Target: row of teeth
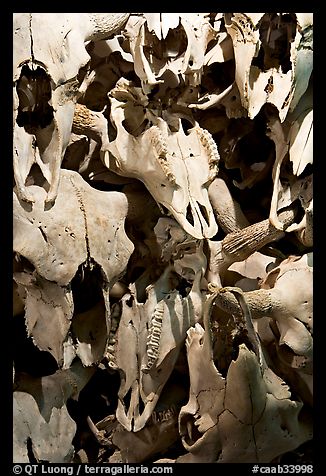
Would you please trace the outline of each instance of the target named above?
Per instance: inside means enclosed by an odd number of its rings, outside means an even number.
[[[167,421],[172,418],[178,413],[174,405],[172,405],[169,409],[160,411],[153,411],[153,412],[151,417],[154,424],[158,423],[159,422]]]
[[[153,367],[157,360],[159,352],[160,340],[162,330],[162,326],[164,310],[164,301],[162,300],[155,307],[151,321],[151,325],[148,333],[147,340],[147,365],[142,367],[142,371],[145,373],[149,372]]]
[[[206,130],[200,127],[197,126],[193,128],[196,132],[202,144],[208,152],[209,156],[209,162],[210,168],[212,168],[216,169],[216,167],[220,160],[219,152],[218,151],[217,146],[211,134]]]
[[[115,369],[117,368],[115,356],[116,333],[119,325],[120,320],[121,308],[119,303],[114,303],[111,308],[111,328],[109,334],[108,341],[108,345],[106,355],[109,367]]]
[[[152,126],[148,131],[149,134],[151,134],[151,142],[155,150],[156,156],[164,172],[168,179],[171,183],[175,183],[175,177],[170,168],[170,166],[167,160],[167,156],[168,152],[166,142],[160,130],[157,126]]]

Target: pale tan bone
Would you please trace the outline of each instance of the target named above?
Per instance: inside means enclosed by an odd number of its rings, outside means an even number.
[[[278,266],[269,272],[261,284],[261,289],[244,293],[245,298],[253,319],[260,319],[268,317],[272,320],[272,329],[275,336],[277,354],[282,371],[286,373],[297,393],[302,396],[303,400],[312,404],[313,386],[313,375],[312,371],[313,359],[313,282],[312,254],[308,254],[301,257],[289,257]],[[241,316],[241,309],[231,292],[226,289],[217,293],[215,302],[219,307],[236,316]]]
[[[93,111],[89,109],[84,105],[77,103],[75,108],[72,126],[72,132],[79,135],[86,135],[100,143],[102,146],[107,148],[109,143],[108,130],[108,122],[102,112]]]
[[[80,267],[87,270],[100,269],[102,290],[105,307],[106,324],[109,332],[110,321],[109,290],[125,271],[134,246],[125,233],[124,226],[128,205],[126,197],[118,192],[104,192],[93,189],[75,172],[66,170],[61,172],[61,178],[59,187],[60,195],[52,208],[48,210],[43,210],[43,200],[46,193],[42,187],[31,186],[33,193],[38,199],[32,210],[14,194],[14,239],[13,246],[14,252],[28,260],[35,269],[14,274],[15,279],[27,292],[26,303],[26,318],[29,332],[33,337],[35,343],[43,350],[49,350],[61,365],[69,342],[65,343],[74,309],[70,284]],[[42,313],[37,310],[41,305]]]
[[[312,258],[311,254],[300,257],[290,257],[286,259],[278,266],[272,269],[261,284],[261,289],[244,294],[252,315],[253,319],[258,319],[267,314],[277,320],[293,318],[305,325],[300,327],[306,336],[308,331],[306,327],[312,332],[312,266],[310,262]],[[239,315],[240,311],[240,307],[236,304],[236,300],[227,292],[217,295],[216,304],[233,314]],[[301,343],[294,344],[294,349],[304,351],[311,352],[311,338],[307,336]],[[286,342],[288,346],[290,342]],[[304,332],[304,327],[307,332]]]
[[[14,416],[13,425],[13,463],[31,463],[31,453],[36,461],[46,461],[52,463],[72,462],[74,450],[72,443],[77,428],[76,423],[69,414],[66,403],[69,398],[77,399],[80,392],[95,372],[95,368],[83,368],[80,362],[75,362],[69,370],[59,370],[55,374],[42,377],[33,377],[26,375],[18,377],[16,389],[13,395]],[[27,447],[30,439],[31,447]]]
[[[184,228],[186,232],[197,238],[212,237],[217,233],[217,226],[209,200],[207,188],[209,184],[216,176],[219,156],[215,142],[209,132],[201,128],[189,115],[189,119],[195,126],[185,134],[179,115],[166,112],[164,119],[147,109],[146,117],[152,125],[136,136],[128,133],[124,126],[125,116],[125,103],[127,98],[137,105],[135,98],[138,93],[137,88],[133,88],[130,82],[122,79],[111,94],[111,120],[117,130],[117,138],[109,144],[112,156],[106,155],[104,160],[108,168],[123,176],[135,177],[143,182],[157,203],[165,207]],[[140,96],[139,103],[144,100]]]
[[[77,76],[80,68],[86,65],[90,58],[85,47],[87,42],[106,38],[122,29],[129,16],[127,13],[118,14],[14,13],[13,73],[14,89],[14,175],[19,196],[26,201],[33,203],[34,199],[25,185],[33,163],[37,163],[49,185],[46,202],[52,202],[56,199],[62,159],[69,140],[75,104],[78,97],[78,85]],[[38,124],[31,130],[17,124],[18,108],[30,113],[39,107],[38,103],[52,111],[52,117],[46,128]],[[32,71],[37,70],[43,72],[44,79],[42,84],[38,86],[38,80]],[[23,67],[27,67],[31,78],[23,74]],[[44,88],[47,88],[47,98],[44,97]]]
[[[208,190],[210,201],[217,221],[225,233],[229,233],[237,231],[251,225],[242,211],[240,205],[232,196],[224,180],[220,177],[216,177],[209,187]]]
[[[227,32],[224,25],[224,20],[223,13],[210,14],[215,16],[214,20],[211,19],[211,23],[213,20],[213,26],[214,30],[218,33],[215,40],[216,44],[208,49],[205,55],[205,65],[208,66],[216,62],[221,63],[234,59],[234,55],[232,39]]]
[[[235,82],[232,82],[224,91],[216,90],[205,94],[195,103],[190,104],[189,107],[201,110],[207,110],[211,108],[220,108],[224,109],[226,114],[227,118],[233,118],[238,119],[243,117],[247,117],[247,112],[241,103],[241,100],[238,88]]]
[[[201,300],[198,304],[198,287],[202,272],[198,272],[191,289],[187,297],[182,297],[175,287],[179,280],[170,264],[156,283],[147,288],[147,300],[143,303],[138,303],[134,292],[126,294],[121,301],[122,310],[118,328],[111,340],[108,349],[109,366],[119,370],[121,378],[116,415],[118,420],[127,430],[136,432],[144,428],[156,405],[162,390],[171,373],[185,339],[187,329],[195,322],[196,315],[201,314],[201,310],[197,306],[201,306]],[[125,397],[131,391],[130,403],[125,401]],[[124,347],[124,342],[128,342],[128,350]],[[145,409],[140,410],[141,401]]]
[[[140,431],[134,432],[127,431],[120,423],[116,424],[111,416],[95,424],[99,431],[106,436],[113,446],[119,449],[120,462],[131,463],[149,462],[158,455],[166,452],[171,446],[177,442],[179,438],[178,425],[178,416],[179,410],[187,395],[187,390],[184,386],[182,381],[178,381],[179,375],[176,373],[166,384],[155,408],[145,426]],[[113,463],[116,455],[108,461]]]
[[[292,98],[295,100],[294,106],[307,87],[312,67],[310,56],[309,57],[308,74],[296,67],[298,48],[304,49],[307,41],[304,35],[304,31],[299,24],[296,14],[290,14],[294,16],[292,31],[291,24],[282,25],[281,14],[277,14],[276,20],[270,17],[274,14],[252,13],[228,13],[224,15],[226,28],[233,41],[236,68],[235,77],[240,93],[242,104],[248,112],[249,118],[254,118],[260,110],[264,103],[269,102],[274,104],[278,108],[281,122],[283,122],[287,114]],[[265,65],[266,71],[262,71],[260,67],[253,64],[253,60],[257,58],[260,49],[263,55],[267,55],[265,48],[271,49],[272,53],[269,58],[273,58],[273,51],[280,34],[287,35],[289,46],[289,60],[291,65],[287,72],[283,72],[278,57],[271,60]],[[305,23],[313,19],[299,19]]]
[[[294,223],[289,227],[287,227],[287,232],[296,231],[297,235],[306,246],[312,246],[312,221],[313,217],[312,184],[312,174],[306,177],[300,178],[300,174],[305,169],[306,165],[313,162],[312,149],[312,111],[310,90],[304,95],[295,112],[289,116],[288,124],[282,125],[276,113],[271,113],[268,120],[268,130],[267,135],[275,142],[275,162],[273,167],[272,176],[274,184],[270,208],[270,220],[273,225],[281,231],[285,228],[277,213],[280,208],[287,206],[299,198],[301,205],[305,212],[305,214],[299,223]],[[293,175],[288,178],[289,185],[282,187],[281,180],[281,167],[287,156],[289,153],[289,159],[293,165]]]
[[[178,83],[182,75],[187,84],[195,85],[199,84],[205,60],[205,54],[208,43],[217,37],[217,33],[209,22],[209,14],[201,13],[177,13],[173,14],[165,13],[144,13],[142,18],[131,15],[126,25],[125,34],[129,41],[131,54],[133,55],[135,72],[141,80],[144,92],[149,93],[154,86],[162,82],[162,77],[165,72],[172,72]]]
[[[207,254],[208,264],[207,271],[205,276],[208,281],[215,282],[221,285],[225,271],[229,268],[231,264],[245,260],[253,253],[257,251],[267,244],[280,239],[284,236],[284,232],[279,230],[272,225],[268,219],[262,221],[230,233],[221,241],[207,240],[208,249]],[[280,217],[288,226],[293,222],[294,214],[292,210],[282,211]]]
[[[174,269],[176,273],[187,281],[191,287],[191,297],[193,313],[195,322],[202,320],[202,313],[204,298],[202,291],[207,288],[204,276],[207,266],[207,260],[203,250],[203,240],[196,240],[181,229],[179,224],[175,222],[175,220],[164,217],[159,219],[154,229],[156,240],[159,245],[161,252],[161,257],[163,261],[169,263],[173,262]]]
[[[292,399],[288,388],[282,380],[266,366],[259,341],[255,336],[249,337],[256,353],[249,350],[245,344],[240,344],[238,356],[231,361],[226,376],[222,376],[218,369],[218,364],[215,360],[212,345],[212,340],[215,331],[211,327],[210,316],[216,293],[213,293],[206,301],[204,312],[204,329],[199,323],[187,331],[187,353],[190,376],[190,390],[189,401],[181,410],[179,417],[179,430],[182,437],[182,442],[188,454],[177,459],[178,463],[189,462],[270,462],[274,458],[295,448],[302,443],[312,438],[312,424],[301,418],[302,403]],[[271,434],[275,436],[275,444],[270,445]],[[240,301],[245,313],[248,312],[244,301]]]
[[[307,165],[313,163],[313,98],[312,89],[310,86],[302,97],[297,106],[292,112],[288,114],[286,121],[288,128],[289,158],[293,165],[293,174],[297,176],[301,175]]]
[[[116,419],[115,415],[109,415],[104,418],[95,425],[91,425],[91,429],[95,437],[101,445],[105,445],[116,449],[114,454],[109,459],[109,463],[124,462],[124,463],[150,461],[154,457],[162,452],[167,451],[169,447],[177,441],[179,437],[178,426],[178,412],[180,407],[186,396],[186,390],[181,382],[180,384],[175,377],[168,381],[151,416],[144,427],[137,432],[131,432],[126,430]]]
[[[179,436],[178,429],[178,416],[176,412],[172,410],[167,410],[159,413],[155,416],[156,421],[150,421],[143,429],[138,432],[131,432],[122,427],[115,430],[112,439],[113,443],[120,449],[121,458],[123,463],[140,463],[145,461],[156,454],[166,451],[171,445],[177,441]]]
[[[238,280],[231,284],[246,291],[257,289],[259,288],[259,284],[267,275],[269,271],[279,263],[280,258],[272,257],[262,253],[258,251],[256,251],[244,260],[240,262],[236,262],[229,267],[229,271],[233,271],[240,275]],[[247,286],[245,290],[243,286]],[[248,287],[252,287],[249,290]],[[230,284],[226,284],[229,286]]]

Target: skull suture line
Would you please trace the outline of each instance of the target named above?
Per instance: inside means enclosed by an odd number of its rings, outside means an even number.
[[[148,126],[143,132],[136,136],[125,130],[128,123],[128,103],[137,104],[137,99],[141,104],[145,99],[139,97],[137,90],[127,81],[122,79],[110,94],[111,104],[111,119],[117,131],[116,139],[111,143],[109,149],[113,156],[105,155],[104,161],[108,168],[123,176],[134,177],[142,181],[159,205],[165,207],[189,234],[197,238],[212,238],[217,232],[217,226],[208,195],[208,187],[217,174],[217,166],[219,159],[218,151],[214,140],[209,132],[198,125],[190,116],[186,118],[194,126],[185,133],[180,115],[167,112],[161,118],[153,111],[147,110],[142,119],[143,124],[147,122]]]
[[[240,343],[237,357],[232,359],[225,378],[219,371],[219,363],[214,354],[212,344],[215,332],[220,328],[212,328],[210,317],[214,299],[219,290],[208,297],[204,311],[204,328],[198,323],[187,331],[187,349],[190,377],[190,391],[189,402],[181,410],[179,417],[179,427],[184,447],[188,450],[188,454],[179,458],[177,462],[215,462],[220,463],[235,462],[269,462],[278,455],[298,446],[312,436],[311,422],[307,421],[301,414],[302,402],[294,400],[284,382],[266,364],[260,342],[254,333],[249,313],[246,317],[244,325],[247,336],[247,343]],[[239,300],[246,314],[248,311],[243,303]],[[233,293],[237,296],[238,292],[234,287]],[[273,446],[269,443],[273,434]],[[248,345],[252,346],[254,352],[248,349]]]

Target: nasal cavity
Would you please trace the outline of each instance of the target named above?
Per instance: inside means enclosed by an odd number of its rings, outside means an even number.
[[[193,227],[194,225],[193,213],[192,208],[190,204],[188,204],[187,208],[186,217],[187,220]]]
[[[207,208],[199,203],[200,202],[197,202],[199,210],[201,215],[204,219],[207,225],[208,227],[209,225],[209,215],[207,211]]]
[[[18,126],[25,127],[26,131],[30,133],[29,129],[38,128],[46,128],[52,121],[54,116],[52,106],[50,106],[49,102],[51,98],[51,87],[50,78],[43,68],[38,66],[36,69],[31,69],[27,64],[22,67],[21,75],[17,83],[17,91],[19,102],[17,121]]]

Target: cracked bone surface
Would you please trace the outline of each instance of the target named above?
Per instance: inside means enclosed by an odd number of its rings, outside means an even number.
[[[312,301],[313,291],[313,13],[276,12],[214,13],[13,13],[13,294],[14,440],[15,462],[87,463],[92,464],[138,463],[237,462],[305,465],[312,463],[313,361]]]
[[[153,412],[163,388],[172,371],[185,340],[187,329],[195,322],[198,287],[198,280],[194,279],[193,285],[188,295],[183,298],[177,289],[178,279],[173,267],[168,266],[156,283],[148,287],[145,303],[139,303],[135,294],[135,287],[133,293],[127,293],[121,300],[121,314],[117,331],[112,342],[108,348],[109,365],[113,368],[119,370],[121,381],[118,397],[116,416],[119,422],[129,431],[137,432],[143,428]],[[128,349],[125,348],[124,342],[128,342]],[[202,275],[200,270],[197,274]]]
[[[276,228],[267,219],[262,221],[230,233],[222,241],[217,241],[207,240],[208,250],[208,264],[206,276],[207,280],[220,284],[225,272],[233,263],[242,261],[261,248],[268,243],[278,240],[284,236],[284,232]],[[294,211],[291,209],[280,213],[281,220],[284,220],[284,225],[288,226],[292,223],[294,216]]]
[[[84,67],[90,59],[86,49],[86,42],[102,39],[120,31],[130,15],[126,13],[99,14],[39,13],[14,13],[13,77],[14,85],[14,175],[19,196],[26,201],[33,202],[34,198],[25,184],[34,163],[38,164],[49,186],[45,201],[53,202],[57,195],[61,164],[65,150],[69,141],[75,105],[78,97],[78,75],[80,68]]]
[[[217,32],[210,23],[209,14],[201,13],[144,13],[141,18],[131,15],[126,25],[125,34],[129,40],[130,50],[134,60],[135,71],[142,83],[142,87],[145,92],[150,92],[154,86],[164,81],[162,77],[167,71],[173,74],[178,84],[181,76],[186,83],[195,86],[200,84],[201,76],[205,61],[205,55],[208,44],[217,37]]]
[[[122,79],[110,95],[111,105],[111,118],[117,132],[117,137],[110,145],[110,151],[112,155],[107,154],[105,160],[107,167],[122,175],[136,178],[142,181],[159,205],[165,207],[184,228],[186,232],[197,238],[212,238],[217,232],[217,226],[208,195],[208,185],[216,177],[219,155],[215,142],[209,132],[198,125],[190,115],[185,119],[194,126],[185,131],[181,119],[178,114],[167,111],[160,116],[150,109],[139,118],[138,126],[146,129],[142,132],[129,133],[126,127],[133,109],[138,105],[146,106],[143,94],[139,94],[139,89],[132,86],[131,82]],[[145,121],[152,125],[148,127],[144,126]]]
[[[244,293],[249,308],[253,319],[260,319],[267,316],[271,321],[271,328],[275,336],[276,344],[276,351],[282,371],[289,373],[288,377],[291,382],[295,381],[295,388],[304,401],[312,403],[313,381],[312,367],[313,363],[313,305],[312,282],[313,278],[312,253],[301,257],[290,257],[283,261],[276,267],[270,271],[260,285],[261,289]],[[231,292],[226,287],[222,292],[218,292],[215,301],[218,306],[236,316],[241,315],[241,309]]]
[[[205,329],[198,323],[187,331],[187,354],[190,377],[190,394],[188,403],[181,409],[179,416],[179,426],[183,444],[188,454],[179,458],[179,462],[266,462],[310,439],[312,435],[312,422],[305,419],[302,402],[294,399],[284,381],[265,365],[261,364],[257,354],[248,349],[248,344],[240,343],[237,352],[237,357],[232,358],[225,377],[219,372],[219,362],[215,360],[212,342],[214,337],[218,338],[219,327],[211,327],[210,314],[215,297],[214,293],[207,298],[204,314]],[[255,339],[258,345],[261,352],[259,340]],[[272,435],[274,444],[270,444]]]
[[[235,61],[235,79],[241,96],[242,104],[247,110],[250,118],[254,118],[265,102],[273,103],[278,109],[282,123],[289,109],[292,99],[297,102],[308,86],[309,79],[312,69],[312,49],[311,30],[307,24],[304,30],[299,23],[303,20],[294,13],[228,13],[224,15],[226,28],[233,41]],[[298,52],[302,49],[309,50],[305,72],[300,64],[296,68]],[[312,18],[304,20],[312,25]]]
[[[13,434],[13,459],[22,463],[27,463],[31,460],[29,454],[31,450],[35,459],[53,463],[69,462],[74,451],[72,442],[76,429],[76,424],[69,414],[66,403],[69,398],[77,398],[80,392],[94,373],[95,368],[84,368],[80,362],[75,362],[69,370],[59,370],[55,374],[43,377],[32,377],[28,375],[19,376],[17,381],[13,399],[14,409]]]
[[[109,290],[125,271],[129,259],[133,250],[133,245],[125,233],[124,226],[128,206],[126,197],[118,192],[105,193],[91,188],[78,173],[62,169],[58,198],[54,206],[45,211],[43,205],[46,192],[42,187],[31,186],[34,194],[38,199],[32,208],[14,194],[14,237],[13,248],[18,258],[23,260],[22,269],[14,274],[16,282],[25,289],[27,294],[25,302],[26,320],[27,327],[35,342],[42,350],[49,350],[60,363],[63,359],[64,347],[75,345],[66,343],[74,309],[73,291],[71,285],[72,281],[79,273],[98,272],[98,286],[102,289],[107,323],[110,319],[108,297]]]

